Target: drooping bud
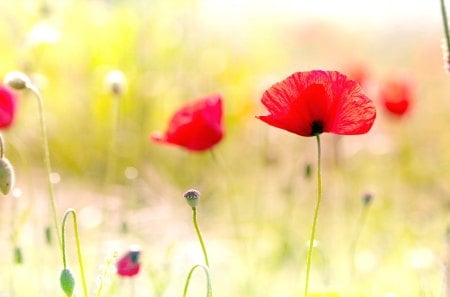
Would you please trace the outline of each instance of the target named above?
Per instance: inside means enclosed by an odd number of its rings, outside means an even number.
[[[13,166],[11,164],[7,158],[3,157],[4,158],[0,158],[0,191],[5,195],[7,195],[14,186],[15,182],[15,175]]]
[[[21,72],[15,71],[11,72],[10,72],[5,76],[4,80],[4,84],[14,89],[18,90],[22,90],[28,87],[31,83],[29,77],[25,74]]]
[[[73,276],[70,270],[68,269],[63,269],[60,276],[60,284],[63,291],[66,295],[68,297],[72,297],[75,285],[75,281]]]
[[[193,208],[194,208],[198,205],[198,201],[200,197],[200,192],[194,189],[190,189],[184,193],[184,197],[185,197],[188,204]]]

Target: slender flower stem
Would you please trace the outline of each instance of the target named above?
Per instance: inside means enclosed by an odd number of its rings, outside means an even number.
[[[43,101],[39,91],[33,84],[27,83],[26,87],[36,96],[38,102],[40,119],[41,130],[43,143],[44,155],[44,160],[47,172],[48,188],[50,200],[52,216],[55,230],[58,238],[58,243],[61,248],[61,239],[59,231],[59,226],[57,217],[56,213],[56,207],[54,195],[53,185],[51,181],[51,173],[52,173],[48,143],[47,131],[46,126],[44,112]]]
[[[72,214],[73,220],[74,229],[76,244],[79,266],[81,277],[84,296],[86,297],[88,296],[88,292],[85,278],[84,267],[82,258],[81,249],[78,230],[77,218],[76,213],[74,209],[68,208],[70,209],[67,209],[64,215],[62,225],[62,252],[64,269],[68,268],[67,267],[66,255],[65,240],[65,227],[67,218],[69,214]]]
[[[307,297],[308,295],[309,280],[310,274],[311,262],[312,254],[314,243],[316,227],[318,218],[318,214],[322,197],[322,190],[321,167],[321,147],[319,133],[316,136],[317,141],[318,155],[317,178],[318,178],[317,195],[317,203],[315,208],[313,222],[311,230],[311,236],[309,242],[309,246],[307,256],[306,272],[305,287],[304,296]]]
[[[443,20],[445,35],[446,40],[447,50],[450,50],[450,35],[448,21],[446,9],[445,4],[445,0],[440,0],[441,12]]]
[[[205,246],[200,230],[198,226],[197,219],[197,212],[196,207],[192,207],[193,215],[193,223],[199,240],[202,250],[204,258],[205,263],[208,268],[209,268],[209,262],[207,252]]]
[[[181,296],[186,297],[187,295],[187,293],[191,278],[192,275],[196,268],[202,268],[204,271],[206,275],[207,281],[207,292],[206,297],[212,297],[212,292],[211,281],[208,267],[199,264],[192,267],[187,277],[184,288],[183,295]]]
[[[354,260],[357,243],[358,243],[362,229],[365,223],[367,216],[370,203],[369,205],[363,205],[363,207],[361,210],[357,224],[350,247],[350,251],[349,249],[350,255],[351,273],[353,277],[354,271]]]

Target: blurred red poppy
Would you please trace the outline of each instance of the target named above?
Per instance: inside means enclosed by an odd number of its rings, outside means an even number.
[[[202,151],[210,149],[222,139],[224,134],[223,128],[222,111],[222,97],[219,95],[212,95],[188,104],[184,106],[175,113],[169,122],[169,126],[164,135],[157,133],[151,134],[151,139],[159,143],[174,144],[191,151]]]
[[[364,134],[370,130],[376,117],[376,111],[373,103],[363,92],[360,86],[354,81],[349,79],[344,75],[336,71],[327,71],[316,70],[307,72],[296,72],[284,80],[275,84],[264,93],[261,101],[271,114],[257,117],[268,124],[302,136],[314,136],[324,132],[345,135]]]
[[[412,97],[412,86],[408,81],[400,79],[393,79],[388,81],[387,81],[380,87],[379,94],[380,100],[386,111],[395,116],[401,117],[405,115],[409,110],[411,105]]]
[[[133,249],[129,251],[118,260],[116,264],[117,272],[118,275],[122,277],[132,277],[138,274],[140,270],[140,261],[139,263],[140,251],[137,249]]]
[[[10,90],[3,86],[0,86],[0,129],[7,128],[13,123],[16,107],[16,100],[15,96]]]

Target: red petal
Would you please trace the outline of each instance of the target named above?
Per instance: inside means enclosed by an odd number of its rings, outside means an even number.
[[[347,77],[337,72],[331,72],[332,82],[332,97],[334,98],[333,107],[329,115],[328,123],[330,124],[328,131],[336,134],[347,135],[363,134],[368,132],[372,126],[376,116],[376,110],[374,104],[364,93],[360,86],[354,81],[347,79]]]
[[[190,104],[186,105],[175,113],[170,121],[168,129],[164,135],[152,134],[151,138],[157,142],[177,145],[193,151],[201,151],[209,149],[220,141],[223,137],[222,108],[222,98],[218,95],[207,97]]]
[[[14,119],[16,106],[15,99],[15,97],[11,91],[4,87],[0,86],[0,128],[8,128],[12,123]]]

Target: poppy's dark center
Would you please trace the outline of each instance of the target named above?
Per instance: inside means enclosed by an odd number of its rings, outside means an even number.
[[[320,120],[313,120],[311,124],[311,136],[314,136],[322,133],[324,129],[324,126],[322,121]]]

